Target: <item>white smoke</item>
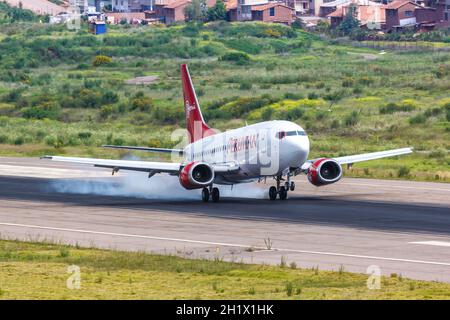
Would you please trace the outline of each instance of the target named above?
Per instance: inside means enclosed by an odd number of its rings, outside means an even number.
[[[61,193],[86,194],[113,196],[118,196],[151,199],[184,200],[194,199],[198,200],[201,199],[201,189],[193,190],[186,190],[180,184],[178,177],[165,174],[155,175],[149,179],[146,173],[132,172],[120,172],[113,177],[107,178],[71,179],[63,179],[55,180],[50,183],[50,190]],[[262,199],[266,197],[268,186],[251,183],[246,183],[232,186],[218,186],[220,191],[221,197],[248,198]]]
[[[146,173],[117,173],[115,177],[107,178],[77,179],[65,179],[52,181],[50,186],[53,191],[63,193],[90,194],[112,196],[117,196],[132,197],[150,199],[169,199],[174,200],[197,199],[200,197],[200,192],[197,190],[190,191],[183,188],[180,184],[177,177],[166,175],[155,175],[149,179]]]

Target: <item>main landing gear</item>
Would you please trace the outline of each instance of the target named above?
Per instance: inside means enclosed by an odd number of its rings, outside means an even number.
[[[277,176],[276,179],[276,187],[272,185],[269,189],[269,199],[272,200],[276,200],[276,199],[278,195],[281,200],[285,200],[287,199],[288,191],[294,191],[295,189],[295,183],[292,181],[290,181],[290,175],[287,176],[287,181],[285,182],[283,186],[281,186],[281,180],[283,180],[282,176]]]
[[[208,202],[210,199],[214,202],[219,202],[220,198],[220,192],[218,188],[210,186],[209,188],[207,187],[203,188],[202,193],[202,201],[204,202]]]

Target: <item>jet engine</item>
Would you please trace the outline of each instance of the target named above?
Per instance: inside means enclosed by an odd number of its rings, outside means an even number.
[[[182,168],[179,175],[180,184],[186,189],[197,189],[202,188],[208,186],[213,182],[214,178],[214,170],[209,164],[201,162],[191,162]]]
[[[340,180],[342,176],[342,168],[340,164],[336,161],[332,159],[322,158],[317,160],[309,167],[307,175],[309,180],[312,184],[316,186],[320,186],[329,184],[334,183]]]

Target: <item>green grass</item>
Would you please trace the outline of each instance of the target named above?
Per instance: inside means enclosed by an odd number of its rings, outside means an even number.
[[[96,147],[106,143],[172,147],[180,142],[169,139],[171,131],[184,127],[179,64],[188,62],[206,119],[213,127],[224,130],[268,119],[287,119],[302,125],[310,136],[312,157],[351,154],[411,146],[418,152],[398,160],[383,160],[356,165],[349,175],[379,178],[395,178],[449,182],[450,101],[448,95],[450,88],[450,52],[413,52],[389,51],[381,56],[377,50],[346,46],[325,41],[305,32],[278,25],[251,23],[212,23],[200,28],[195,26],[153,27],[131,27],[111,26],[108,35],[97,37],[88,34],[84,25],[82,31],[74,32],[63,27],[25,24],[19,28],[13,24],[5,25],[0,32],[0,155],[23,156],[53,154],[118,157],[125,154],[106,151]],[[125,80],[142,75],[157,75],[157,83],[143,86],[124,85]],[[113,57],[113,62],[108,66],[93,67],[92,63],[98,54]],[[119,101],[108,103],[101,97],[108,91],[116,93]],[[400,166],[408,166],[408,175],[397,175]],[[145,107],[135,101],[140,93],[144,93]],[[53,119],[25,119],[31,116],[41,117],[46,114]],[[230,57],[238,57],[235,62],[225,60]],[[48,111],[36,113],[36,108]],[[438,157],[435,153],[436,149],[442,151]]]
[[[295,265],[289,267],[281,267],[231,263],[216,260],[212,261],[148,254],[140,252],[121,252],[48,244],[11,241],[0,241],[0,299],[240,299],[450,299],[450,285],[445,283],[409,280],[395,274],[381,279],[381,290],[367,290],[367,275],[348,273],[342,268],[334,272],[311,269],[297,269]],[[66,270],[73,265],[80,267],[81,285],[80,289],[68,289],[66,283],[71,274]]]

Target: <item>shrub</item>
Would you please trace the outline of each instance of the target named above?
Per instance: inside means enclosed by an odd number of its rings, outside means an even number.
[[[92,134],[91,132],[82,132],[78,133],[78,138],[82,140],[85,140],[91,138]]]
[[[17,137],[14,141],[14,144],[17,145],[21,145],[25,142],[23,137],[21,136]]]
[[[104,65],[108,65],[112,63],[112,58],[107,56],[101,55],[99,55],[94,58],[93,65],[95,67],[103,66]]]
[[[103,93],[102,99],[102,103],[105,104],[113,104],[119,101],[119,97],[115,92],[109,91],[107,91]]]
[[[107,106],[102,106],[100,110],[100,117],[101,119],[105,119],[109,117],[112,113],[113,115],[114,110],[113,106],[109,105],[105,105]]]
[[[307,97],[309,98],[307,99],[314,100],[318,99],[318,94],[317,94],[314,92],[310,92]]]
[[[56,107],[53,103],[49,102],[46,102],[38,106],[34,106],[32,107],[26,108],[22,111],[22,115],[24,118],[31,119],[42,119],[46,118],[51,119],[56,119],[59,115],[59,108]]]
[[[131,101],[131,110],[148,111],[153,107],[153,100],[149,98],[143,97],[139,98],[136,98]]]
[[[252,83],[249,81],[244,81],[240,83],[239,89],[242,90],[250,90],[252,87]]]
[[[298,107],[294,107],[296,108],[287,109],[289,110],[285,111],[285,119],[291,121],[301,118],[303,115],[303,110]]]
[[[264,120],[270,120],[272,116],[273,112],[273,109],[269,107],[267,107],[263,109],[261,113],[261,118]]]
[[[405,177],[409,176],[410,172],[410,169],[409,168],[405,166],[401,166],[398,170],[397,175],[399,177]]]
[[[422,124],[426,122],[427,118],[423,113],[419,113],[421,114],[417,114],[417,115],[410,118],[409,121],[410,124]]]
[[[348,88],[349,87],[353,87],[355,83],[354,79],[350,77],[346,77],[342,82],[342,87]]]
[[[446,149],[442,148],[438,148],[430,152],[429,157],[432,158],[444,158],[448,153]]]
[[[348,126],[354,126],[358,123],[359,119],[359,115],[357,111],[353,111],[352,113],[345,118],[345,125]]]
[[[244,65],[249,63],[251,59],[250,58],[248,54],[241,52],[229,52],[220,57],[220,60],[223,61],[228,61],[233,62],[238,65]]]
[[[380,114],[390,114],[398,112],[408,112],[414,110],[416,107],[416,103],[415,105],[414,101],[409,100],[405,100],[400,103],[401,104],[393,103],[389,103],[384,106],[385,107],[380,108]]]
[[[292,283],[293,282],[287,282],[285,288],[285,289],[287,296],[292,296],[294,287]]]

